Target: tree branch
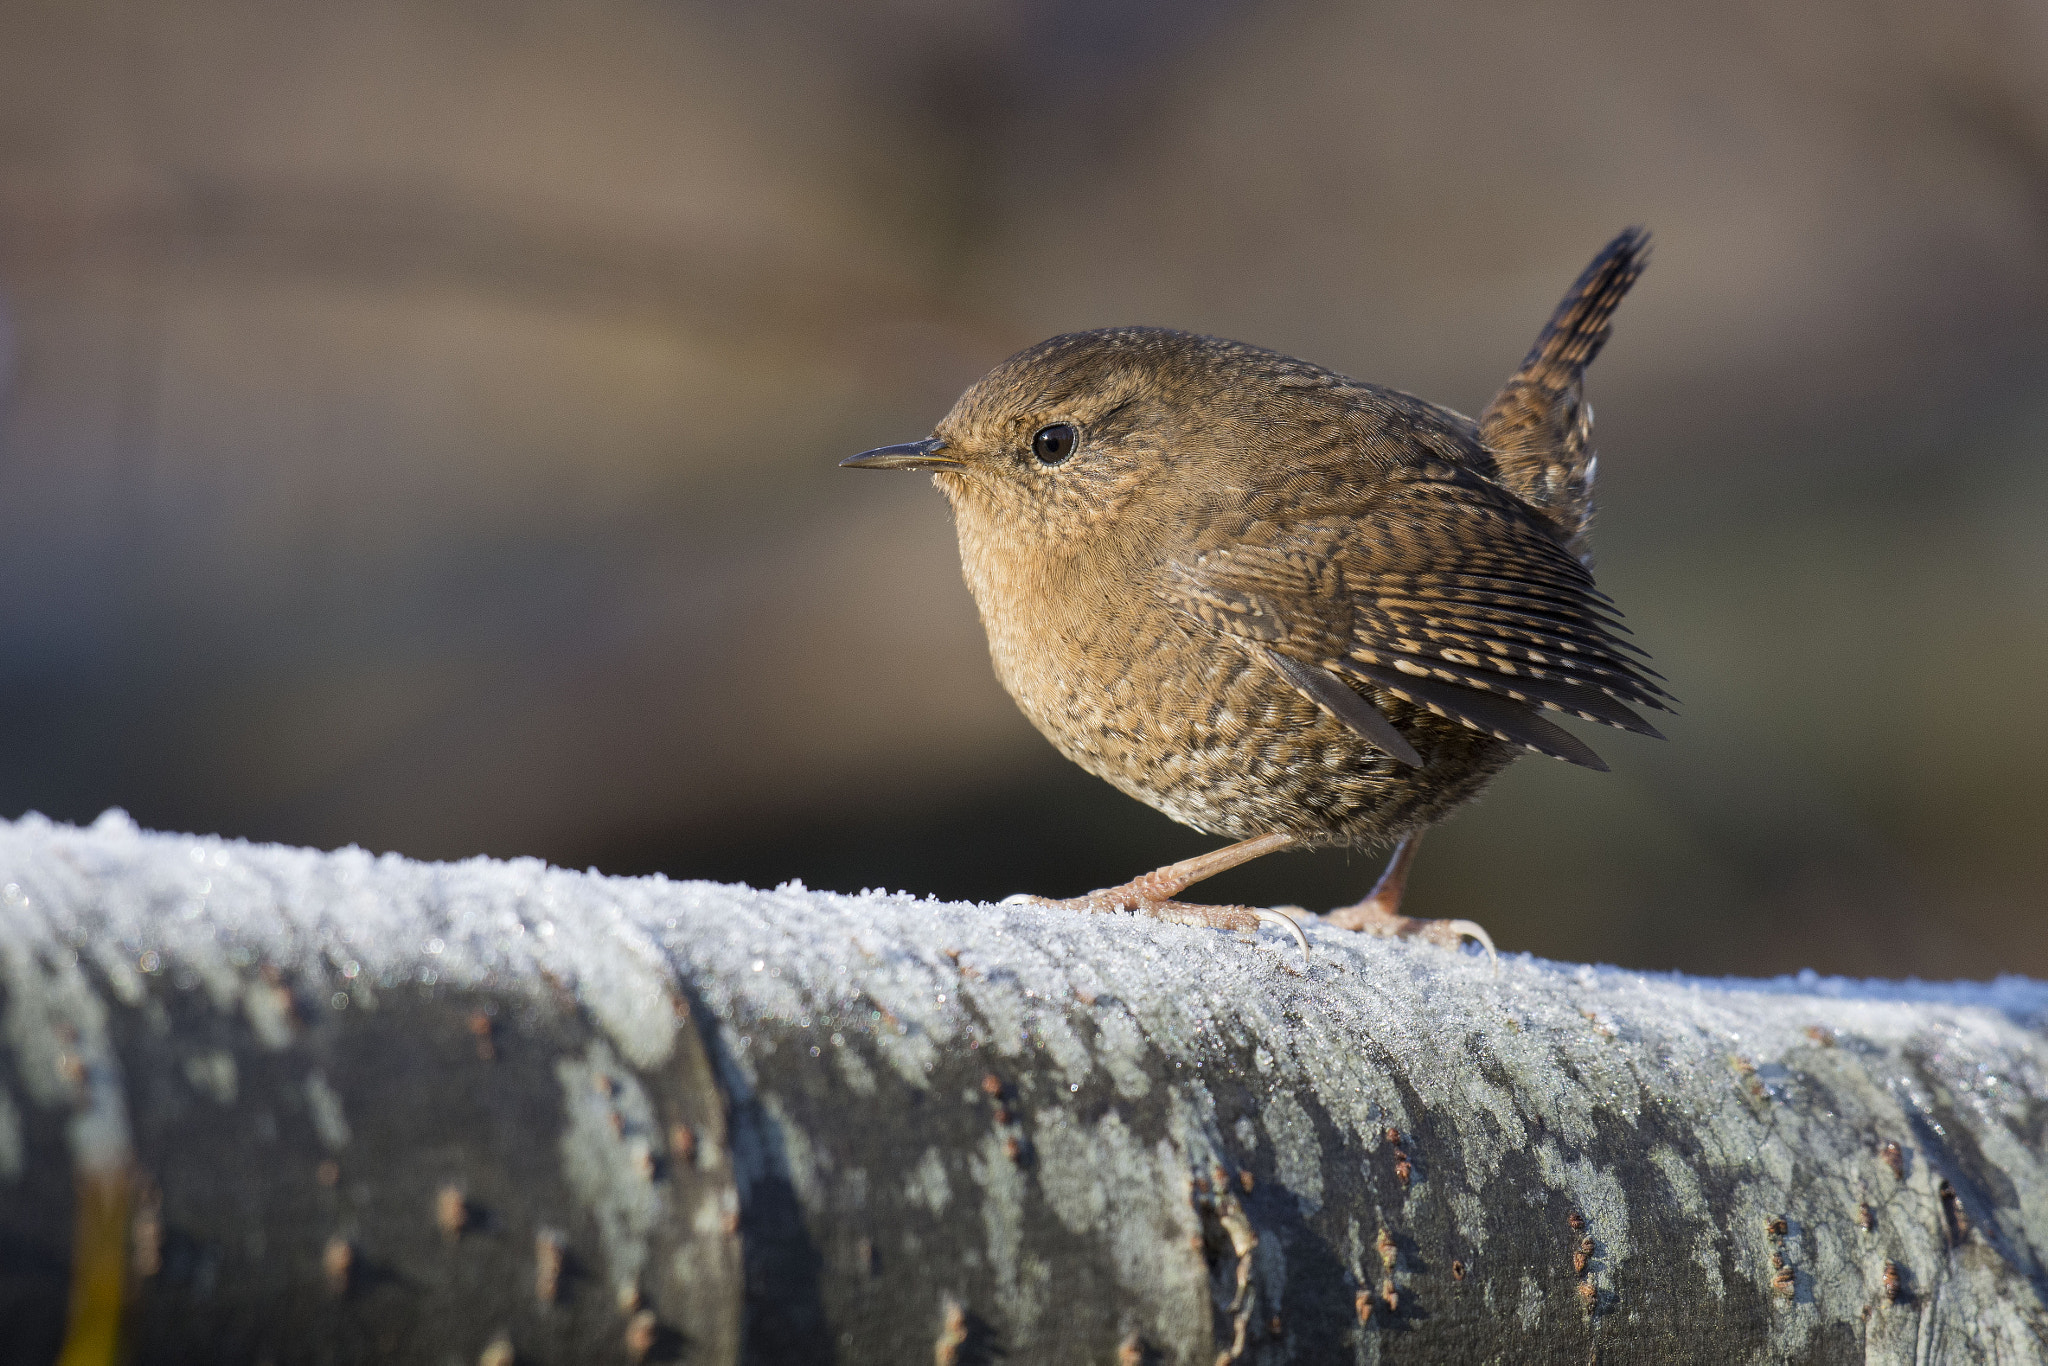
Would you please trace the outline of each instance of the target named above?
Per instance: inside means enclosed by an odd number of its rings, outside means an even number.
[[[1291,942],[1064,912],[582,876],[528,862],[440,865],[145,834],[116,814],[83,831],[31,818],[0,829],[0,1358],[108,1362],[117,1329],[131,1361],[969,1363],[1453,1361],[2038,1360],[2048,1353],[2047,986],[1703,981],[1510,959],[1502,964],[1317,928],[1307,974]]]

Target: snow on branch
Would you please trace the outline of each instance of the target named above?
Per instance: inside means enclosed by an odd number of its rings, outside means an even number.
[[[145,833],[115,812],[83,831],[28,817],[0,834],[0,1359],[346,1362],[1162,1363],[1392,1361],[2028,1361],[2048,1358],[2048,985],[1718,981],[1465,955],[1314,928],[1307,972],[1292,942],[1066,912],[573,874],[529,860],[444,865]]]

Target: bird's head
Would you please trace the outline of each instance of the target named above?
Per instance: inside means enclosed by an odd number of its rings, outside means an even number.
[[[1045,547],[1100,542],[1112,524],[1172,521],[1187,500],[1226,497],[1243,486],[1237,467],[1264,458],[1254,430],[1275,391],[1276,367],[1296,366],[1322,380],[1327,373],[1248,346],[1166,329],[1120,328],[1057,336],[1011,357],[966,391],[926,440],[872,450],[840,462],[850,468],[930,469],[955,506],[964,533],[981,532]]]

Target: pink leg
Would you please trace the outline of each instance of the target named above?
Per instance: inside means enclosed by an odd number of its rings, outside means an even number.
[[[1294,919],[1282,912],[1263,908],[1202,905],[1173,899],[1187,887],[1263,855],[1294,845],[1297,838],[1287,833],[1273,833],[1244,841],[1152,871],[1117,887],[1102,889],[1075,898],[1055,899],[1025,895],[1008,898],[1008,903],[1037,905],[1095,913],[1115,912],[1146,915],[1173,923],[1255,932],[1262,922],[1275,924],[1291,932],[1307,961],[1309,953],[1307,941]]]
[[[1496,954],[1493,942],[1484,928],[1469,920],[1421,919],[1400,915],[1400,907],[1420,834],[1416,832],[1402,838],[1376,885],[1364,899],[1353,905],[1332,910],[1321,917],[1325,925],[1388,937],[1416,938],[1445,947],[1458,948],[1466,937],[1483,944],[1490,958]]]

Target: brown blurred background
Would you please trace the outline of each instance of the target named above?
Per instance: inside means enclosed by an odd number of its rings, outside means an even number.
[[[924,434],[961,388],[1010,351],[1057,330],[1145,321],[1243,337],[1476,412],[1591,253],[1624,224],[1650,224],[1659,251],[1591,378],[1603,459],[1601,573],[1686,706],[1667,745],[1601,732],[1609,776],[1530,758],[1426,844],[1410,904],[1487,923],[1506,948],[1656,968],[1957,975],[2048,971],[2048,13],[2032,0],[1489,4],[1102,0],[269,2],[220,0],[10,0],[0,18],[0,810],[85,819],[117,803],[151,826],[435,857],[530,854],[606,870],[981,896],[1082,891],[1211,845],[1063,763],[993,681],[941,498],[920,479],[836,471],[842,454]],[[1268,859],[1210,886],[1215,896],[1328,905],[1360,895],[1378,860],[1338,852]]]

